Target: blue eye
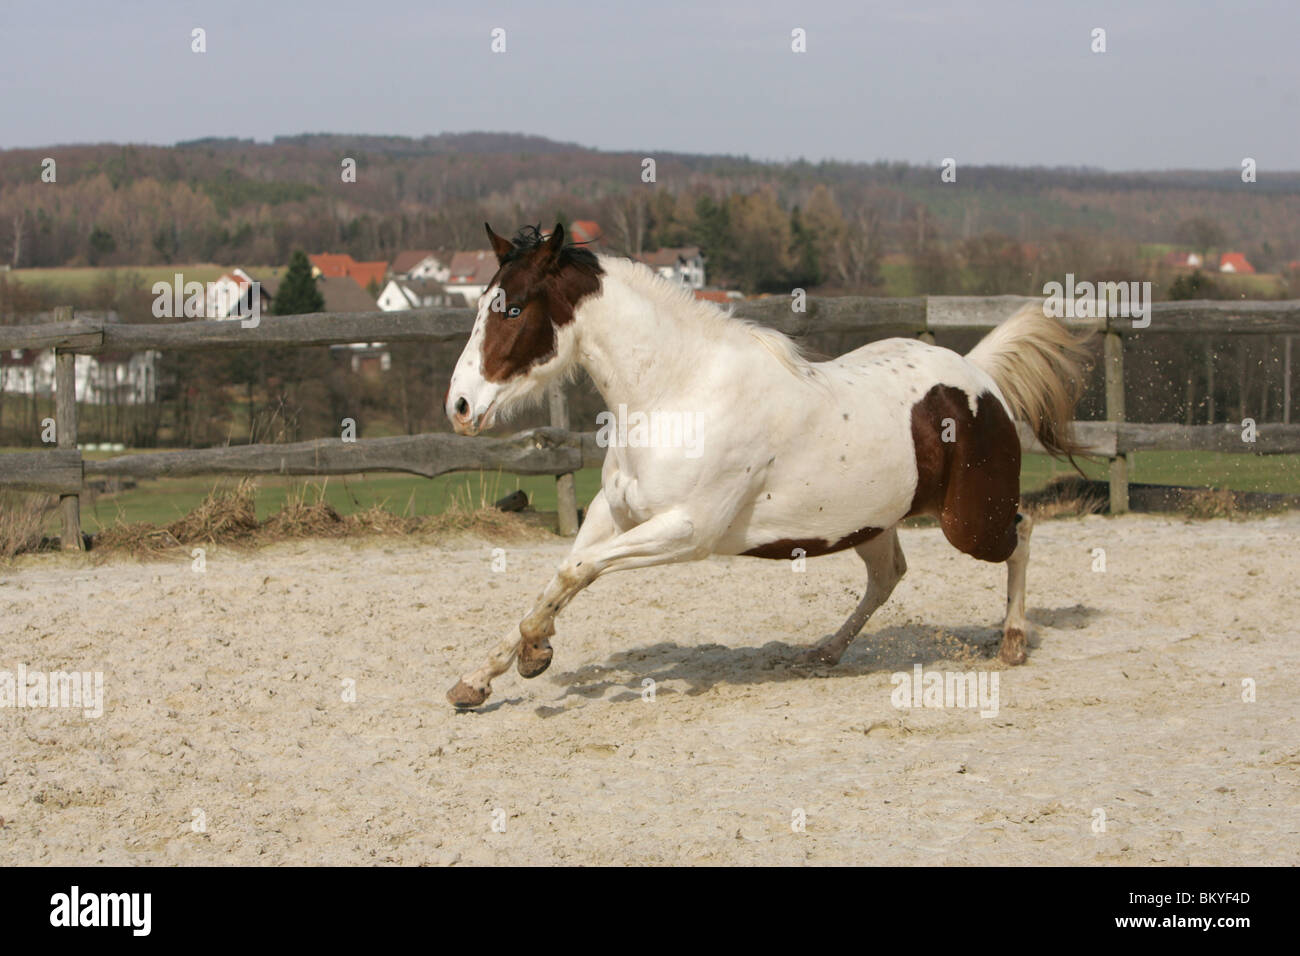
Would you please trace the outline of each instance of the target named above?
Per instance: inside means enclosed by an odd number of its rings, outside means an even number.
[[[507,317],[513,318],[519,316],[521,313],[521,309],[516,306],[510,306],[507,311]]]

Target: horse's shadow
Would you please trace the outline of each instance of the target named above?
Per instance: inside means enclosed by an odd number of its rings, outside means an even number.
[[[683,645],[669,640],[613,653],[603,661],[554,675],[552,682],[567,686],[560,700],[575,696],[616,702],[641,698],[644,679],[654,680],[657,694],[675,692],[659,685],[674,681],[687,683],[686,695],[701,695],[717,684],[752,685],[811,679],[826,676],[857,676],[884,671],[892,673],[946,660],[972,670],[990,664],[1001,667],[996,657],[1001,635],[1001,626],[955,626],[909,623],[866,632],[855,640],[835,667],[801,665],[797,659],[813,642],[770,641],[759,646]],[[1079,606],[1037,610],[1029,615],[1032,625],[1066,630],[1084,627],[1097,609]],[[564,707],[538,708],[543,717],[563,712]],[[1039,645],[1038,628],[1032,628],[1029,641],[1031,650]]]

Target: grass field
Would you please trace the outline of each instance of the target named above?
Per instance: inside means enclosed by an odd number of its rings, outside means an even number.
[[[260,477],[255,503],[259,521],[280,509],[291,492],[306,487],[308,502],[323,497],[339,514],[349,514],[378,504],[395,513],[406,515],[440,514],[452,507],[470,509],[490,504],[519,488],[526,491],[536,511],[556,511],[555,478],[485,473],[468,473],[429,479],[408,475],[356,476],[321,478]],[[120,520],[167,525],[194,508],[215,488],[232,486],[236,480],[228,478],[199,477],[142,482],[137,488],[112,495],[100,495],[93,501],[83,500],[82,518],[84,531],[93,533]],[[586,469],[575,476],[580,504],[584,506],[598,491],[600,475],[598,469]]]
[[[397,514],[439,514],[453,507],[471,508],[491,503],[517,489],[525,489],[536,511],[556,510],[555,480],[546,476],[527,477],[496,473],[465,473],[430,479],[398,474],[336,477],[324,479],[271,476],[258,479],[257,513],[260,520],[280,509],[289,493],[305,487],[311,500],[321,494],[342,515],[380,504]],[[1231,488],[1237,490],[1300,494],[1300,455],[1272,456],[1185,452],[1146,452],[1131,456],[1131,482]],[[91,534],[119,520],[167,525],[196,507],[213,488],[232,486],[233,478],[198,477],[147,481],[132,490],[83,498],[83,526]],[[1027,491],[1039,488],[1056,476],[1073,473],[1069,465],[1041,455],[1027,455],[1022,465],[1022,488]],[[584,508],[599,488],[599,469],[584,469],[575,475],[579,502]],[[1080,461],[1087,476],[1104,479],[1107,469],[1105,462]],[[106,452],[85,452],[87,458],[110,457]]]
[[[176,273],[181,273],[185,282],[195,281],[205,283],[216,280],[232,267],[206,263],[142,266],[100,267],[33,268],[13,270],[7,274],[9,279],[26,285],[54,287],[85,293],[112,272],[139,275],[141,289],[148,291],[158,281],[172,282]],[[248,271],[255,278],[269,273],[272,267],[250,267]]]

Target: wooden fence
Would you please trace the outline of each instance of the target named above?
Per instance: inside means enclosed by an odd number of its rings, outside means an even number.
[[[83,459],[77,447],[74,355],[107,351],[230,349],[339,345],[360,342],[456,343],[466,341],[474,320],[470,309],[417,309],[408,311],[266,317],[253,328],[234,320],[205,320],[171,324],[122,325],[99,316],[77,318],[65,307],[40,324],[0,327],[0,349],[55,349],[56,450],[0,456],[0,487],[59,494],[65,548],[81,548],[80,497],[86,476],[153,477],[217,474],[335,475],[379,471],[405,472],[431,477],[449,472],[486,469],[557,477],[561,533],[576,534],[577,508],[572,473],[581,468],[598,466],[604,457],[593,433],[571,433],[564,394],[557,388],[550,393],[551,427],[531,430],[508,438],[464,438],[448,434],[355,440],[327,439],[287,444],[238,446],[131,455],[96,461]],[[1106,421],[1075,423],[1090,453],[1109,459],[1110,507],[1115,514],[1128,510],[1128,455],[1144,450],[1192,450],[1266,454],[1300,453],[1300,425],[1290,424],[1290,336],[1300,332],[1300,300],[1276,302],[1171,302],[1152,305],[1147,326],[1138,329],[1130,318],[1066,321],[1077,326],[1102,325]],[[1280,334],[1288,336],[1284,369],[1284,424],[1261,424],[1253,444],[1245,441],[1239,424],[1201,425],[1130,423],[1125,420],[1123,343],[1127,337],[1173,333]],[[790,298],[776,297],[738,302],[735,313],[798,338],[821,333],[852,333],[865,341],[896,335],[934,340],[935,331],[988,331],[1034,297],[998,296],[909,298],[835,297],[807,299],[805,311],[793,311]],[[1026,451],[1042,451],[1026,427],[1020,426],[1021,439]]]

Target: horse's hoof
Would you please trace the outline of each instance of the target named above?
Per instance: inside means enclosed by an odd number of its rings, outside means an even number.
[[[1016,628],[1006,630],[999,647],[998,658],[1004,663],[1011,666],[1023,665],[1027,659],[1027,639],[1023,630]]]
[[[810,667],[832,667],[838,664],[842,653],[836,653],[828,645],[830,639],[829,636],[826,640],[800,653],[795,660],[797,664]]]
[[[544,672],[549,666],[553,657],[553,649],[548,641],[543,640],[533,646],[525,642],[521,645],[516,661],[517,671],[524,678],[533,678]]]
[[[461,680],[447,693],[447,698],[452,705],[459,709],[466,709],[481,705],[490,696],[490,687],[485,687],[481,689],[472,687]]]

